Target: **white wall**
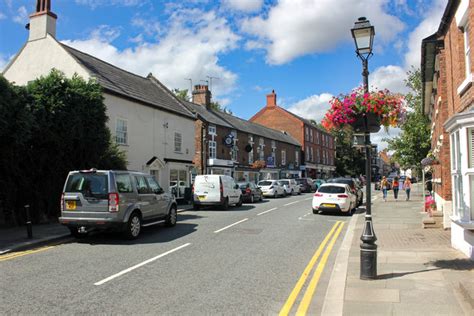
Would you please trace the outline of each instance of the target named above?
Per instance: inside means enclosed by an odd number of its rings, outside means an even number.
[[[75,73],[87,80],[90,78],[88,72],[69,55],[64,49],[55,39],[48,35],[47,37],[38,40],[27,42],[25,46],[6,68],[4,74],[6,79],[18,85],[25,85],[30,81],[35,79],[41,76],[45,76],[49,74],[53,68],[55,68],[65,73],[66,77],[72,77]]]

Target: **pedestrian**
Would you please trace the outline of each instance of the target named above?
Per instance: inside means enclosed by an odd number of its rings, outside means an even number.
[[[388,182],[385,176],[383,176],[381,181],[380,186],[382,190],[383,194],[383,198],[386,203],[387,198],[388,184]]]
[[[399,179],[397,175],[393,180],[392,186],[393,188],[395,202],[396,201],[398,200],[399,186]]]
[[[404,187],[406,194],[406,201],[409,201],[410,197],[410,193],[412,185],[410,178],[411,177],[406,177],[406,179],[404,183]]]

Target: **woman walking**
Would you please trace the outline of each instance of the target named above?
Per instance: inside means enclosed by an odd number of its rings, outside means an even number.
[[[407,177],[404,183],[404,187],[406,194],[406,201],[409,201],[410,197],[410,193],[412,185],[412,184],[409,177]]]
[[[381,181],[380,186],[382,190],[383,194],[383,198],[386,203],[387,199],[388,183],[388,182],[385,176],[383,176]]]
[[[393,180],[392,187],[394,194],[394,198],[396,202],[398,200],[399,186],[399,179],[397,175]]]

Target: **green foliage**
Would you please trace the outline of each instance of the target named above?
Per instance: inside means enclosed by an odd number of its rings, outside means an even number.
[[[6,192],[4,197],[0,197],[14,213],[15,222],[21,221],[20,211],[23,205],[30,204],[36,221],[49,217],[58,216],[60,194],[68,171],[95,167],[106,169],[126,169],[125,155],[111,141],[110,132],[106,126],[107,118],[101,87],[93,81],[87,82],[76,76],[69,80],[60,72],[53,70],[48,76],[40,78],[30,83],[25,87],[13,87],[2,77],[0,83],[1,88],[0,119],[1,124],[0,135],[2,140],[1,144],[0,171],[5,176],[0,184],[2,193]],[[16,145],[8,147],[8,143]]]
[[[335,140],[336,150],[336,157],[335,161],[336,169],[336,173],[342,176],[349,175],[355,176],[361,174],[365,174],[365,155],[353,146],[353,133],[352,129],[348,128],[343,128],[345,129],[333,130],[331,133]]]
[[[419,69],[413,69],[406,74],[409,74],[405,84],[412,90],[405,96],[408,108],[406,121],[401,127],[401,135],[392,139],[387,139],[388,144],[388,149],[394,151],[392,159],[400,164],[401,168],[413,168],[420,171],[421,167],[421,160],[427,156],[431,146],[429,118],[423,114],[422,97],[422,90],[421,73]]]
[[[229,114],[233,114],[231,110],[225,107],[224,107],[217,102],[211,102],[210,104],[210,108],[213,110],[218,111]]]
[[[175,88],[177,89],[173,89],[172,91],[178,99],[185,101],[190,101],[190,99],[188,95],[188,89],[182,89]]]

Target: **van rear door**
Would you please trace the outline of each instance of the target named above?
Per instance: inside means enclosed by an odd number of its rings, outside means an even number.
[[[194,193],[198,200],[203,203],[210,202],[221,202],[221,188],[220,177],[217,175],[202,175],[195,178],[194,189]]]
[[[92,218],[97,217],[99,218],[103,216],[103,213],[108,212],[109,175],[107,172],[87,171],[75,172],[70,173],[67,179],[64,191],[64,195],[63,216],[72,217],[87,217]]]

